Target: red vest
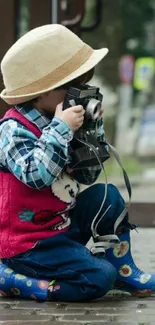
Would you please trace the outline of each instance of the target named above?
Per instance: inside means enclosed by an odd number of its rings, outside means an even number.
[[[73,204],[73,195],[71,196],[68,188],[74,191],[75,197],[79,191],[79,186],[77,182],[64,172],[62,174],[51,186],[42,190],[32,189],[17,179],[14,175],[9,172],[0,171],[0,258],[8,258],[24,252],[34,247],[38,240],[45,239],[45,238],[56,235],[61,232],[65,232],[69,229],[70,221],[68,214],[58,213],[65,210],[68,207]],[[20,122],[29,130],[39,138],[41,134],[40,130],[35,125],[29,121],[15,109],[10,109],[5,115],[1,122],[11,118]],[[67,188],[66,185],[70,185]],[[57,213],[57,216],[53,216]]]

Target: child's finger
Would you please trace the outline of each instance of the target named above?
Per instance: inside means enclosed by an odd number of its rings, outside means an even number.
[[[82,105],[79,105],[72,107],[75,113],[76,112],[79,113],[77,112],[82,112],[84,110]]]
[[[57,112],[61,112],[63,107],[63,103],[62,102],[60,103],[56,106],[56,110]]]

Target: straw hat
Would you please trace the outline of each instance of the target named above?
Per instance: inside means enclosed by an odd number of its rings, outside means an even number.
[[[63,85],[87,72],[100,62],[108,52],[108,49],[104,48],[98,50],[94,50],[73,33],[64,26],[56,24],[50,24],[33,29],[18,40],[8,51],[5,55],[1,63],[1,68],[5,89],[1,92],[0,97],[9,104],[18,104],[32,99],[44,93]]]

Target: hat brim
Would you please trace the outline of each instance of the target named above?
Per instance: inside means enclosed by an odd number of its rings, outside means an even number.
[[[33,99],[39,96],[40,95],[55,89],[77,78],[83,74],[87,72],[93,68],[107,55],[108,51],[108,49],[106,48],[101,48],[103,49],[96,50],[95,49],[89,59],[76,70],[60,81],[56,83],[51,87],[49,87],[38,92],[35,92],[27,94],[22,94],[15,96],[16,95],[12,96],[7,95],[7,92],[5,88],[1,93],[0,96],[4,101],[10,105],[16,105]]]

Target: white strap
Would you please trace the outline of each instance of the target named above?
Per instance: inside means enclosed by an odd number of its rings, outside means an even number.
[[[99,241],[95,242],[97,241],[94,242],[94,238],[92,237],[91,237],[86,246],[91,252],[93,255],[102,254],[100,253],[105,254],[105,252],[107,249],[116,247],[120,242],[119,238],[115,235],[107,235],[103,236],[100,236],[96,239]]]
[[[113,154],[116,160],[120,166],[122,170],[126,187],[128,192],[129,198],[129,200],[124,209],[119,216],[116,221],[114,225],[114,235],[109,235],[109,237],[107,240],[107,236],[99,236],[97,230],[99,224],[102,219],[106,214],[111,207],[111,204],[102,215],[102,216],[99,217],[101,210],[102,210],[106,200],[107,194],[107,177],[104,168],[103,164],[97,152],[95,147],[91,144],[84,141],[80,139],[76,138],[78,141],[86,145],[93,150],[94,153],[100,165],[104,172],[105,178],[105,191],[102,203],[97,213],[92,222],[91,226],[92,236],[86,246],[93,254],[101,253],[105,253],[105,250],[111,247],[116,247],[114,246],[118,245],[119,241],[118,237],[115,235],[118,227],[123,220],[127,213],[130,205],[132,192],[130,182],[127,174],[124,168],[123,167],[120,157],[115,148],[107,142],[106,142],[109,148]],[[113,240],[113,242],[110,241]],[[94,241],[95,238],[95,243]]]
[[[123,220],[126,215],[128,212],[131,202],[131,198],[132,194],[131,185],[127,174],[122,164],[120,157],[118,153],[114,147],[108,143],[107,143],[116,160],[120,166],[122,170],[126,187],[128,192],[129,197],[129,201],[126,204],[124,209],[117,219],[114,225],[114,232],[115,234],[118,227]]]

